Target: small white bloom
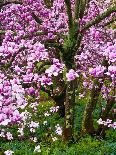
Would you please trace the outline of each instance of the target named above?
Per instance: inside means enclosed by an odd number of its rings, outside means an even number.
[[[37,141],[37,137],[32,138],[34,137],[31,138],[29,139],[36,143]]]
[[[39,145],[35,147],[34,152],[41,152],[40,145]]]
[[[12,155],[14,152],[12,150],[8,150],[3,153],[6,155]]]
[[[7,132],[6,135],[8,140],[12,140],[13,138],[12,134],[9,132]]]
[[[50,113],[49,115],[48,111],[45,113],[44,114],[45,118],[46,116],[50,116]]]
[[[3,131],[0,133],[0,137],[5,137],[5,133]]]
[[[20,133],[20,136],[23,136],[24,134],[23,128],[18,128],[18,131],[16,131]]]
[[[62,129],[58,123],[55,127],[56,127],[56,132],[55,130],[56,134],[61,135],[62,135]]]
[[[47,125],[47,121],[45,121],[44,120],[43,125]]]
[[[57,140],[57,137],[53,137],[52,140],[55,141]]]
[[[96,122],[100,125],[104,124],[103,123],[102,119],[101,118]]]
[[[34,128],[30,128],[30,132],[33,132],[34,134],[35,130]]]
[[[31,121],[30,125],[29,125],[31,129],[32,127],[35,128],[39,127],[39,123],[37,122],[35,122]]]

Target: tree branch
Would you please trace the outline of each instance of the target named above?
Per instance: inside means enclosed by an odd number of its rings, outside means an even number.
[[[0,30],[0,35],[6,34],[5,33],[5,31],[4,30]]]
[[[79,19],[80,17],[82,19],[84,15],[84,12],[86,8],[86,4],[88,3],[88,0],[76,0],[75,7],[75,19]]]
[[[11,67],[13,62],[15,59],[15,58],[17,55],[18,54],[23,50],[27,48],[23,47],[21,47],[11,58],[7,64],[4,64],[0,63],[0,66],[5,68],[6,69],[10,68]]]
[[[81,32],[82,32],[90,28],[90,27],[100,23],[102,20],[109,16],[113,13],[116,12],[116,7],[112,7],[110,8],[106,11],[103,13],[99,15],[93,20],[88,23],[82,28]]]
[[[44,62],[37,68],[39,71],[44,67],[47,65],[51,65],[51,62],[47,61],[45,62]]]
[[[68,21],[69,31],[71,29],[73,25],[73,21],[71,8],[71,4],[70,0],[65,0],[65,4],[67,9]]]
[[[31,14],[35,21],[39,24],[43,23],[41,22],[43,21],[32,12]]]
[[[107,26],[111,24],[116,21],[116,18],[113,18],[113,19],[103,25],[103,27]]]
[[[0,8],[3,8],[1,7],[5,6],[9,4],[13,4],[11,3],[16,4],[22,4],[22,2],[16,1],[10,1],[8,2],[3,2],[1,3],[0,1]]]
[[[80,0],[74,0],[76,1],[75,4],[75,19],[78,19],[79,17],[79,12],[80,4]]]

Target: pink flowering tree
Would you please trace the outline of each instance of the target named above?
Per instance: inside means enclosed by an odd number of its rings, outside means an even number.
[[[74,138],[74,116],[75,98],[88,95],[89,99],[84,112],[82,123],[82,135],[87,133],[90,134],[103,134],[108,127],[109,126],[115,128],[113,107],[115,102],[115,82],[116,68],[115,64],[116,60],[116,56],[115,31],[109,25],[114,22],[115,18],[114,18],[116,9],[115,5],[110,1],[86,0],[15,0],[17,1],[11,0],[0,2],[0,125],[8,125],[9,123],[13,124],[22,119],[19,108],[24,109],[28,104],[29,97],[33,97],[36,102],[39,102],[40,92],[41,90],[48,94],[50,98],[52,98],[59,107],[59,114],[64,117],[63,140],[70,140]],[[106,101],[106,107],[101,111],[98,130],[95,130],[93,120],[93,114],[100,97]],[[83,87],[83,93],[79,94],[80,87]]]

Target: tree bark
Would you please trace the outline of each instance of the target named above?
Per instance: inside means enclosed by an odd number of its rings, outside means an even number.
[[[91,134],[91,135],[95,133],[95,131],[93,121],[93,113],[96,107],[100,93],[102,85],[102,83],[99,83],[98,80],[95,80],[93,88],[91,91],[91,96],[89,97],[91,97],[85,109],[82,123],[82,134]],[[97,88],[96,86],[97,83]]]
[[[107,103],[105,109],[102,113],[100,118],[104,121],[107,121],[105,120],[109,119],[111,118],[110,114],[112,108],[115,103],[115,97],[110,97],[107,101]],[[97,134],[101,137],[105,137],[105,132],[107,128],[107,127],[103,125],[99,125],[97,132]],[[110,117],[110,118],[109,118],[109,117]]]
[[[66,100],[66,90],[65,88],[61,95],[53,97],[53,99],[55,102],[58,107],[59,105],[59,109],[58,112],[60,116],[60,117],[64,117],[65,115],[65,105],[64,104]]]
[[[66,95],[65,110],[65,117],[64,122],[65,120],[64,125],[65,125],[64,128],[63,135],[63,139],[64,141],[68,141],[73,140],[74,135],[73,134],[74,130],[73,132],[74,128],[74,113],[75,97],[75,81],[69,81],[68,83],[67,81]]]

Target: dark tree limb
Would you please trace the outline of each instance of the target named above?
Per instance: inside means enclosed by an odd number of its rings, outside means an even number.
[[[0,2],[0,8],[1,8],[7,5],[12,4],[22,4],[22,2],[16,1],[7,1],[5,2]]]
[[[0,30],[0,35],[4,35],[5,33],[5,31],[4,30]]]
[[[0,67],[7,69],[11,67],[13,62],[18,54],[22,51],[26,49],[25,47],[21,47],[11,58],[7,64],[4,64],[0,63]]]
[[[99,15],[94,19],[88,23],[82,28],[81,32],[82,32],[90,28],[90,27],[100,23],[102,20],[109,16],[113,13],[116,12],[116,7],[112,7],[110,8],[106,11],[103,13]]]
[[[116,17],[114,18],[108,22],[103,25],[103,27],[107,26],[115,22],[116,21]]]
[[[35,21],[39,24],[43,23],[42,22],[42,20],[32,12],[31,14]]]
[[[84,15],[84,12],[89,1],[87,0],[76,0],[75,5],[75,19],[80,19],[78,18],[82,19]]]
[[[75,4],[75,19],[78,19],[79,17],[79,15],[80,3],[81,0],[74,0],[76,1]]]
[[[104,84],[100,83],[99,83],[98,79],[95,79],[93,87],[91,91],[90,97],[91,97],[87,105],[86,106],[84,113],[82,124],[82,135],[85,134],[92,134],[92,136],[95,132],[93,121],[93,113],[97,104],[99,95],[100,95],[102,85]],[[97,84],[97,88],[96,86]]]
[[[73,20],[71,6],[71,1],[69,0],[65,0],[65,4],[67,9],[68,21],[68,25],[70,30],[73,26]]]

